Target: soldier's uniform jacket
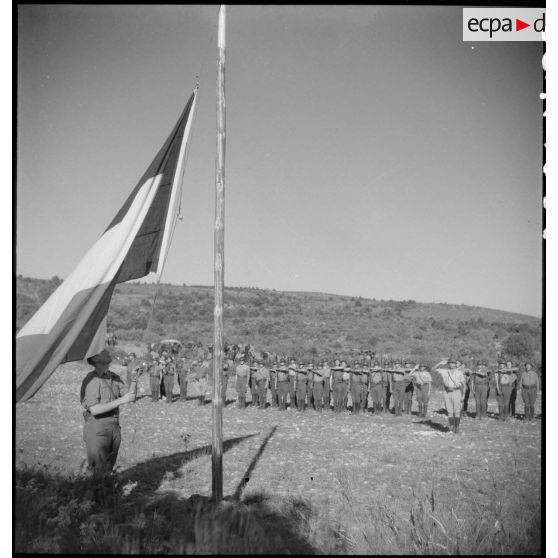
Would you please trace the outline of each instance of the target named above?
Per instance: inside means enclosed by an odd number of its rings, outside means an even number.
[[[324,372],[325,372],[324,368],[318,368],[316,369],[315,369],[313,374],[312,377],[312,381],[315,383],[321,383],[324,379]]]
[[[517,375],[513,372],[509,372],[505,369],[503,370],[499,370],[497,374],[497,380],[500,386],[507,385],[513,385],[517,379]]]
[[[432,382],[432,377],[430,373],[426,370],[416,370],[410,374],[415,378],[416,385],[421,385],[421,386]]]
[[[474,380],[475,384],[488,384],[489,368],[484,365],[479,365],[472,375]]]
[[[287,381],[289,376],[288,369],[284,366],[282,366],[277,369],[277,381],[280,382]]]
[[[403,368],[401,367],[396,367],[387,371],[392,372],[392,382],[398,383],[399,382],[404,382],[405,380],[405,372]]]
[[[304,367],[299,367],[296,371],[296,378],[297,382],[306,382],[307,380],[307,369]]]
[[[259,367],[255,374],[255,377],[256,381],[264,380],[268,380],[270,375],[269,373],[269,369],[265,367],[261,366],[262,367]]]
[[[463,372],[459,368],[449,369],[438,368],[437,370],[440,374],[442,378],[446,391],[454,391],[461,388],[461,386],[465,386],[466,382]]]
[[[388,379],[387,377],[387,373],[385,371],[381,370],[373,370],[370,374],[370,384],[374,385],[377,384],[386,384]]]
[[[335,383],[339,382],[343,380],[344,372],[344,368],[340,367],[334,367],[331,369],[333,381]]]
[[[174,362],[168,360],[164,367],[163,374],[166,375],[174,375],[176,369],[175,366]]]
[[[277,370],[276,366],[272,366],[269,370],[269,381],[270,387],[274,387],[276,386],[277,374]]]
[[[159,377],[163,371],[163,365],[159,363],[155,362],[157,363],[154,363],[150,370],[150,376],[153,377]]]
[[[527,388],[539,385],[538,375],[535,370],[531,369],[530,371],[526,371],[526,370],[521,373],[521,385]]]

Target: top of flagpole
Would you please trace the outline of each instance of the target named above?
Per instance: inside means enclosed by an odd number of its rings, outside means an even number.
[[[226,34],[225,30],[226,16],[226,5],[221,5],[219,10],[218,27],[218,49],[225,49],[225,42]]]

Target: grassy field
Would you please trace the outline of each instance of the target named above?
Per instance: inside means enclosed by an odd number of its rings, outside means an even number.
[[[537,420],[527,423],[522,420],[523,404],[518,400],[518,417],[503,424],[491,417],[481,422],[470,417],[462,419],[461,436],[447,433],[442,394],[434,391],[427,418],[341,414],[254,409],[237,410],[231,384],[224,414],[224,502],[218,506],[211,502],[211,403],[199,407],[196,400],[151,403],[146,378],[141,378],[138,402],[121,408],[122,442],[116,474],[104,479],[89,479],[80,473],[84,466],[83,422],[78,397],[80,383],[88,367],[75,362],[60,367],[33,399],[16,407],[16,551],[147,553],[261,553],[536,554],[541,552],[541,442],[540,395],[536,406]],[[490,395],[489,415],[497,410],[494,398]]]

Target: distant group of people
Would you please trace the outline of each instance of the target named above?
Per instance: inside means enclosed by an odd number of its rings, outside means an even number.
[[[259,409],[276,408],[281,412],[288,409],[342,412],[379,414],[389,412],[392,399],[394,416],[411,415],[414,398],[417,402],[419,417],[426,417],[432,388],[432,374],[439,374],[442,381],[450,432],[459,433],[460,421],[468,409],[469,399],[474,398],[477,420],[487,417],[487,403],[490,391],[494,387],[500,421],[515,416],[515,402],[519,391],[522,395],[525,409],[524,420],[529,423],[535,416],[534,408],[539,388],[539,378],[531,363],[525,362],[521,370],[510,361],[500,360],[496,368],[491,368],[484,359],[471,369],[455,358],[444,359],[430,368],[424,363],[413,363],[408,360],[383,361],[375,360],[368,354],[350,364],[345,360],[335,358],[331,365],[328,360],[297,362],[295,358],[277,358],[274,363],[267,352],[256,358],[228,349],[223,360],[222,387],[223,404],[226,405],[229,381],[233,381],[238,409],[246,409],[248,391],[252,406]],[[119,361],[127,370],[125,383],[107,368],[112,359],[108,349],[87,360],[95,368],[87,375],[82,385],[81,396],[85,419],[84,436],[90,468],[114,465],[120,442],[118,407],[136,399],[138,375],[148,375],[152,402],[163,400],[172,404],[175,379],[179,388],[178,401],[187,401],[189,393],[202,405],[213,393],[213,354],[196,346],[187,353],[179,348],[158,350],[151,346],[151,352],[142,359],[131,353]]]

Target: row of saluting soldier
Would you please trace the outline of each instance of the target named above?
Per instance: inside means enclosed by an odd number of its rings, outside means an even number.
[[[271,406],[283,410],[296,407],[300,412],[313,407],[317,412],[333,407],[333,411],[339,413],[349,409],[348,400],[350,394],[353,414],[367,411],[369,395],[372,402],[372,411],[376,414],[388,412],[391,398],[394,398],[394,416],[411,415],[413,395],[417,399],[419,416],[426,418],[431,391],[432,375],[424,363],[414,365],[409,361],[389,363],[354,361],[352,367],[337,358],[331,368],[327,360],[322,360],[315,366],[313,362],[297,363],[295,359],[282,359],[274,365],[266,366],[261,358],[249,365],[242,356],[237,366],[234,359],[225,358],[223,369],[223,400],[225,404],[229,378],[234,377],[238,408],[245,409],[247,390],[251,390],[252,406],[265,410],[269,391],[271,392]],[[521,372],[508,361],[499,361],[496,370],[490,369],[486,361],[480,361],[473,371],[460,362],[450,358],[437,363],[431,370],[440,374],[444,387],[444,397],[451,431],[458,433],[460,419],[467,409],[469,396],[474,397],[476,404],[476,417],[480,420],[487,416],[487,403],[491,385],[495,388],[500,420],[504,421],[515,414],[515,400],[520,390],[525,404],[525,421],[534,420],[534,406],[539,388],[539,379],[531,364],[527,362]],[[187,400],[188,383],[202,405],[212,390],[213,365],[210,354],[200,362],[170,355],[165,352],[153,360],[139,363],[133,354],[129,355],[127,382],[133,371],[149,374],[152,400],[157,402],[160,393],[170,404],[176,375],[180,389],[180,400]]]

